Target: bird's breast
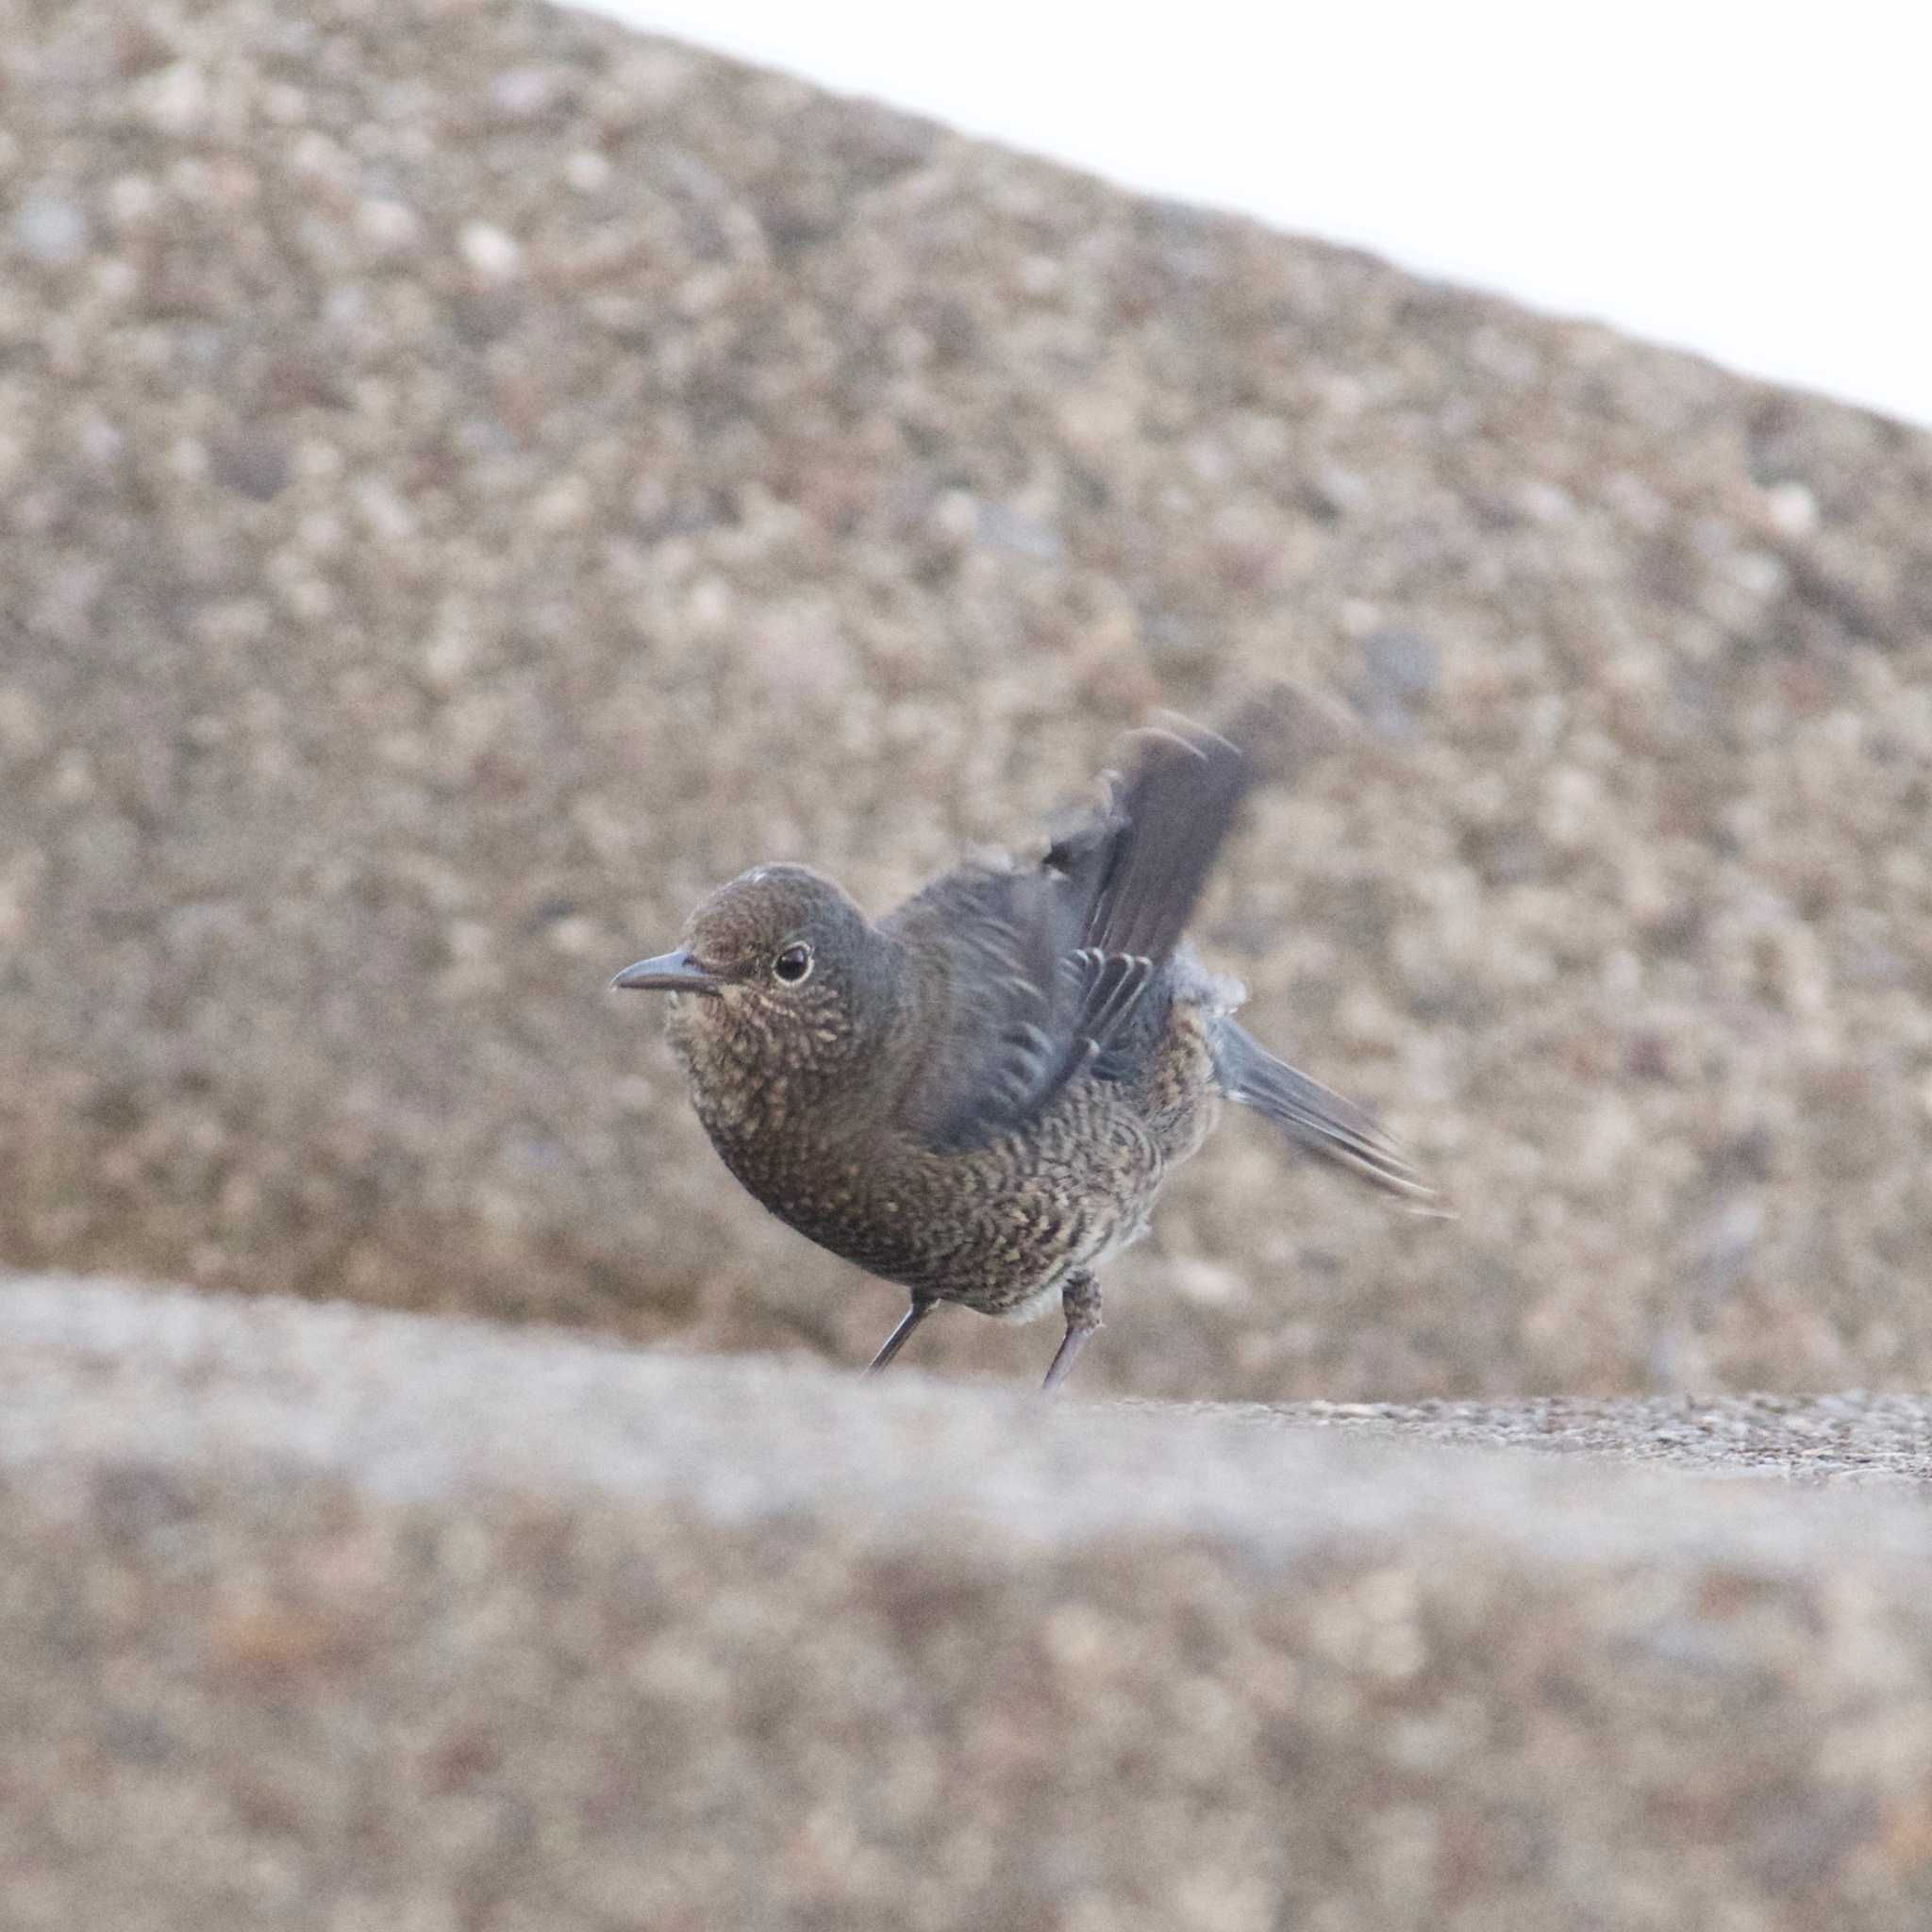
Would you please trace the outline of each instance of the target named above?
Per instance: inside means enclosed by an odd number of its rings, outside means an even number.
[[[713,1145],[731,1173],[766,1208],[820,1245],[881,1277],[993,1313],[1013,1313],[1033,1303],[1074,1267],[1091,1265],[1141,1232],[1166,1172],[1194,1150],[1211,1124],[1216,1100],[1195,1028],[1183,1023],[1132,1080],[1074,1079],[1042,1112],[966,1149],[938,1149],[892,1118],[848,1104],[838,1088],[782,1068],[712,1063],[691,1067],[692,1100]]]

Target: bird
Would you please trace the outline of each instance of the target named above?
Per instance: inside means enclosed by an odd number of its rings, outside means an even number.
[[[1227,1102],[1256,1110],[1287,1139],[1425,1212],[1445,1212],[1441,1196],[1369,1113],[1271,1054],[1233,1018],[1244,989],[1201,963],[1184,931],[1260,763],[1255,752],[1268,707],[1257,700],[1220,731],[1174,718],[1131,735],[1123,771],[1103,775],[1100,803],[1072,818],[1037,858],[978,857],[958,864],[875,921],[834,880],[802,863],[759,863],[713,891],[691,913],[675,947],[619,972],[614,988],[668,994],[666,1031],[700,1122],[727,1170],[770,1211],[811,1241],[908,1292],[909,1306],[869,1366],[882,1371],[942,1303],[1013,1321],[1060,1311],[1065,1328],[1042,1386],[1058,1389],[1101,1323],[1100,1266],[1144,1232],[1163,1181],[1202,1146]]]

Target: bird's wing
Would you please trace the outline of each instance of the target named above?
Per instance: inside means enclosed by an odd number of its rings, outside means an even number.
[[[1041,869],[1019,871],[972,864],[941,876],[883,924],[906,947],[908,974],[917,991],[915,1016],[919,1051],[899,1112],[908,1125],[929,1145],[952,1150],[976,1144],[1003,1126],[1024,1120],[1065,1077],[1062,1068],[1071,1042],[1068,963],[1080,925],[1063,881]]]
[[[1128,776],[1110,781],[1108,805],[1057,840],[1039,867],[1006,871],[973,865],[943,875],[888,919],[885,926],[908,945],[922,984],[922,1031],[932,1043],[903,1106],[908,1123],[935,1147],[969,1147],[1038,1113],[1073,1076],[1089,1068],[1106,1077],[1125,1070],[1174,952],[1250,778],[1249,763],[1236,743],[1192,725],[1141,732]]]

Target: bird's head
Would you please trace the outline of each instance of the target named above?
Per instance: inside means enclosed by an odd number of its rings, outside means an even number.
[[[689,918],[675,950],[637,963],[615,976],[614,987],[672,993],[670,1031],[674,1041],[697,1068],[719,1058],[774,1072],[837,1060],[867,1041],[886,1017],[889,944],[838,884],[803,865],[774,864],[757,867],[711,892]]]

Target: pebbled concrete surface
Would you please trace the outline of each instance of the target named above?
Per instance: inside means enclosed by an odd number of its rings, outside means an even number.
[[[1113,1318],[1082,1377],[1147,1395],[1374,1399],[1932,1383],[1932,437],[1286,236],[1139,198],[886,112],[526,1],[0,5],[0,1254],[15,1262],[578,1323],[690,1347],[866,1357],[898,1308],[741,1200],[700,1141],[640,1007],[604,992],[611,970],[663,941],[700,890],[759,858],[813,858],[881,907],[974,841],[1025,841],[1153,704],[1208,713],[1265,677],[1298,677],[1354,712],[1357,743],[1259,802],[1203,925],[1210,958],[1250,981],[1257,1031],[1392,1118],[1461,1204],[1455,1227],[1415,1223],[1281,1158],[1259,1130],[1227,1129],[1112,1278]],[[1034,1378],[1049,1339],[958,1316],[921,1335],[922,1365]]]
[[[1393,1439],[1333,1427],[1338,1411],[1059,1403],[908,1375],[873,1385],[805,1365],[639,1355],[543,1330],[61,1279],[10,1279],[0,1291],[0,1849],[8,1928],[405,1927],[836,1926],[1451,1928],[1752,1926],[1767,1932],[1921,1927],[1932,1906],[1932,1521],[1899,1443],[1932,1404],[1846,1397],[1774,1409],[1789,1481],[1765,1482],[1732,1405],[1675,1411],[1705,1474],[1622,1465],[1659,1438],[1651,1405],[1594,1407],[1591,1447],[1557,1457],[1494,1446],[1550,1432],[1547,1408],[1408,1415]]]
[[[1552,1398],[1516,1401],[1505,1406],[1456,1403],[1413,1405],[1299,1405],[1277,1411],[1300,1421],[1380,1435],[1424,1436],[1434,1441],[1587,1453],[1624,1462],[1658,1462],[1692,1472],[1784,1477],[1800,1484],[1890,1482],[1918,1487],[1932,1479],[1932,1407],[1924,1396],[1855,1391],[1807,1397],[1776,1395],[1607,1401]]]

